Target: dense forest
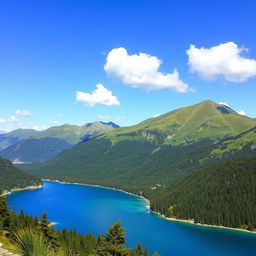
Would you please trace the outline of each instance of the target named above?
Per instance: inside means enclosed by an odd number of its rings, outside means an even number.
[[[151,195],[151,209],[155,211],[163,213],[167,217],[172,217],[180,219],[185,219],[194,220],[195,223],[199,223],[216,225],[220,225],[251,230],[256,230],[256,213],[255,209],[256,201],[256,155],[251,157],[234,159],[223,162],[198,171],[175,183],[173,185],[163,189],[160,188]]]
[[[13,166],[11,162],[7,160],[0,157],[0,190],[9,190],[15,188],[23,188],[29,186],[35,185],[36,186],[42,184],[41,180],[39,178],[25,172]]]
[[[65,229],[61,231],[55,230],[47,218],[47,214],[43,213],[40,219],[36,217],[29,216],[22,211],[18,214],[8,208],[5,198],[0,195],[0,235],[7,237],[11,244],[10,248],[14,252],[22,256],[84,256],[88,255],[95,256],[150,256],[149,252],[138,243],[135,249],[130,249],[125,246],[125,231],[120,221],[113,224],[105,234],[100,234],[97,238],[90,233],[86,235],[78,234],[75,230],[69,231]],[[156,252],[154,256],[158,255]]]

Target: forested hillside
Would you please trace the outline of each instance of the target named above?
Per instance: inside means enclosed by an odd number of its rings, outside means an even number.
[[[194,173],[164,189],[158,188],[156,192],[151,194],[151,209],[155,211],[163,213],[166,217],[172,217],[180,219],[189,219],[199,223],[241,228],[252,230],[256,229],[256,212],[255,208],[256,202],[256,156],[244,158],[239,158],[226,161],[201,170]]]
[[[88,123],[82,126],[66,124],[59,126],[51,127],[32,137],[21,141],[14,145],[7,148],[0,153],[1,156],[12,161],[17,164],[40,163],[48,160],[54,157],[65,150],[70,148],[80,141],[84,141],[90,139],[92,136],[101,134],[107,131],[110,131],[118,126],[113,123],[93,122],[95,123]]]
[[[21,170],[13,166],[11,162],[7,160],[0,157],[0,190],[9,190],[15,188],[23,188],[29,186],[35,185],[39,185],[42,183],[40,179]]]
[[[0,134],[0,152],[6,148],[15,144],[22,140],[26,139],[39,133],[38,131],[31,129],[17,129],[8,133]]]

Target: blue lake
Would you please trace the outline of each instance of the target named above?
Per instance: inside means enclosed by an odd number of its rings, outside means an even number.
[[[78,185],[62,184],[51,182],[44,182],[43,188],[36,190],[26,190],[13,193],[6,198],[10,207],[15,205],[17,211],[23,210],[28,214],[39,216],[45,211],[48,213],[49,220],[59,223],[54,227],[60,230],[64,228],[71,229],[75,229],[80,233],[85,234],[91,232],[95,235],[106,232],[109,226],[120,219],[127,232],[127,245],[130,247],[135,247],[138,241],[152,253],[157,250],[162,256],[256,256],[256,235],[244,232],[240,232],[231,230],[196,226],[184,223],[168,221],[149,211],[146,207],[146,203],[141,198],[115,190],[98,187]]]

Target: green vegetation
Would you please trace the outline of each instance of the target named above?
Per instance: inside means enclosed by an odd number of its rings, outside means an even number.
[[[60,126],[52,127],[28,139],[19,142],[7,148],[0,153],[1,156],[12,161],[16,164],[25,164],[38,163],[43,162],[50,159],[54,157],[65,150],[71,148],[75,144],[79,142],[84,136],[88,136],[93,135],[95,136],[114,129],[117,126],[113,123],[93,122],[95,123],[89,123],[82,126],[71,125],[67,124]]]
[[[51,127],[37,135],[32,138],[56,138],[65,140],[68,143],[73,145],[78,143],[85,134],[102,134],[113,129],[114,129],[113,125],[108,123],[99,122],[96,122],[92,123],[88,123],[82,126],[81,126],[66,124],[59,126]]]
[[[151,206],[163,213],[170,213],[175,211],[175,205],[168,202],[164,195],[168,189],[200,169],[209,167],[214,164],[230,159],[252,155],[256,154],[256,145],[255,120],[239,115],[228,107],[216,104],[209,100],[193,106],[173,111],[159,117],[147,120],[135,126],[116,129],[85,142],[81,142],[72,148],[60,154],[53,159],[41,164],[26,167],[27,171],[42,178],[57,179],[63,181],[102,185],[109,187],[120,188],[146,197],[157,202],[156,206]],[[236,218],[234,222],[223,221],[222,225],[234,225]],[[220,225],[214,219],[214,224]],[[201,218],[204,223],[208,221]]]
[[[17,168],[13,166],[11,162],[7,160],[0,157],[0,190],[10,190],[16,188],[23,188],[29,186],[36,186],[41,184],[42,183],[40,179]]]
[[[191,106],[175,110],[157,117],[148,119],[136,125],[128,127],[121,128],[108,133],[108,138],[114,143],[121,140],[123,136],[129,137],[132,141],[135,135],[146,138],[149,140],[155,141],[166,144],[177,145],[188,143],[192,143],[199,140],[207,138],[208,139],[218,140],[227,136],[233,136],[250,129],[256,125],[255,119],[249,118],[238,114],[234,111],[226,106],[217,104],[211,101],[203,101],[201,103]]]
[[[135,250],[126,248],[125,231],[120,221],[111,226],[106,234],[100,234],[97,238],[91,234],[84,235],[78,234],[75,230],[69,231],[65,229],[58,231],[54,229],[48,220],[46,213],[43,213],[39,221],[36,217],[28,216],[22,211],[18,214],[11,210],[9,211],[5,198],[0,196],[0,233],[6,237],[4,241],[8,238],[8,247],[17,253],[22,256],[84,256],[88,255],[95,256],[150,256],[147,250],[138,244]]]
[[[185,178],[168,187],[163,189],[152,195],[151,202],[151,209],[155,211],[163,213],[165,216],[170,217],[193,220],[197,223],[225,226],[252,230],[256,229],[256,213],[255,209],[256,197],[256,155],[250,157],[233,159],[209,167],[198,171],[191,174]]]
[[[4,134],[0,134],[0,151],[4,150],[4,149],[17,143],[22,140],[26,139],[39,133],[38,131],[31,129],[18,129]]]
[[[9,147],[0,153],[1,156],[12,161],[15,164],[25,164],[41,162],[48,160],[54,157],[58,154],[67,149],[71,148],[74,145],[68,144],[64,139],[50,138],[40,138],[42,139],[29,138]]]

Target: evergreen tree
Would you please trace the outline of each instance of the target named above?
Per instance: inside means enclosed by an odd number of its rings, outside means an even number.
[[[135,254],[137,256],[143,256],[144,254],[143,248],[140,243],[139,241],[136,247]]]
[[[48,221],[47,214],[48,213],[44,212],[41,217],[40,219],[39,226],[39,230],[46,239],[52,246],[53,248],[57,248],[59,246],[53,229],[50,225],[50,222]]]
[[[119,221],[112,225],[109,229],[109,231],[105,234],[107,235],[99,235],[97,242],[97,254],[100,256],[127,256],[129,255],[129,251],[125,246],[125,232],[123,227],[121,227],[121,222]]]
[[[6,201],[5,197],[3,196],[0,196],[0,230],[2,231],[6,231],[9,230],[10,226],[10,214]],[[3,193],[0,190],[0,195]]]

